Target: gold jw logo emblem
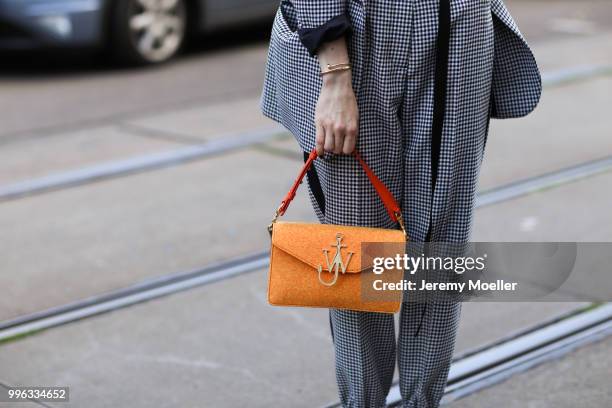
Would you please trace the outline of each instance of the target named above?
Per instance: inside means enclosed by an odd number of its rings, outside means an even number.
[[[324,254],[327,266],[327,271],[334,274],[333,280],[329,282],[324,281],[322,277],[323,268],[322,264],[318,266],[318,278],[321,283],[326,286],[332,286],[337,282],[340,270],[344,275],[354,253],[352,252],[348,252],[348,257],[345,264],[343,260],[341,252],[342,248],[346,248],[348,246],[342,244],[343,235],[339,232],[336,236],[336,243],[329,245],[333,248],[336,248],[336,252],[332,260],[329,259],[329,249],[323,249]]]

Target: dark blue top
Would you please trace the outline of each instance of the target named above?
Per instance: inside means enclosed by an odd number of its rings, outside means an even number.
[[[332,41],[341,37],[345,34],[350,33],[351,25],[348,16],[345,14],[341,14],[332,18],[320,26],[312,28],[298,28],[298,34],[301,42],[307,49],[310,55],[311,56],[315,56],[321,45],[325,42]]]

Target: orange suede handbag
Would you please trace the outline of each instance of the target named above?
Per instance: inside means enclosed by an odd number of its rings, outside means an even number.
[[[271,305],[286,306],[332,308],[374,312],[395,313],[401,308],[402,291],[385,290],[385,283],[396,283],[403,279],[403,269],[387,269],[375,273],[374,265],[377,258],[403,256],[408,238],[399,206],[391,193],[366,164],[357,152],[354,154],[384,204],[391,219],[399,224],[401,230],[325,224],[288,222],[278,221],[279,216],[284,215],[305,175],[317,157],[317,153],[314,149],[310,154],[297,179],[277,210],[273,220],[268,228],[271,235],[270,263],[268,285],[268,300]]]

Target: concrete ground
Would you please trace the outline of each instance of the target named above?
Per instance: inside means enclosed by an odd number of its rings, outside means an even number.
[[[265,298],[265,271],[259,271],[0,344],[0,385],[70,385],[72,403],[58,406],[91,407],[314,407],[337,400],[332,351],[326,311],[269,307]],[[0,287],[9,288],[0,299],[0,321],[117,289],[149,278],[199,267],[266,249],[269,242],[265,226],[300,165],[301,155],[290,135],[282,139],[179,166],[97,182],[0,203]],[[240,133],[270,127],[272,123],[260,114],[257,103],[263,75],[266,30],[252,32],[253,40],[230,39],[231,47],[200,46],[172,65],[148,70],[102,69],[94,66],[49,68],[24,66],[24,61],[0,68],[0,186],[86,166],[204,143]],[[538,111],[523,120],[493,121],[480,181],[482,191],[526,178],[612,155],[609,108],[612,104],[612,76],[599,77],[546,88]],[[610,241],[612,237],[610,206],[610,172],[477,210],[473,238],[477,241]],[[612,64],[612,8],[607,1],[514,0],[507,3],[530,41],[544,73],[589,64]],[[453,404],[461,407],[520,406],[535,407],[604,406],[609,400],[610,340],[605,340]],[[559,303],[465,303],[456,353],[461,353],[586,305],[577,301]],[[313,214],[302,190],[288,215],[288,219],[313,220]]]

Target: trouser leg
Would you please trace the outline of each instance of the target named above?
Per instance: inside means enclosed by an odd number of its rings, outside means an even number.
[[[461,306],[461,302],[427,300],[426,294],[425,299],[418,302],[412,301],[404,302],[400,315],[400,321],[398,341],[398,362],[400,378],[400,389],[404,408],[437,408],[444,392],[454,348],[456,334],[459,321]],[[438,239],[443,227],[439,219],[435,234],[433,212],[435,205],[435,189],[439,180],[438,167],[441,161],[440,151],[442,146],[447,102],[448,71],[451,34],[451,13],[450,0],[439,0],[438,5],[438,28],[436,42],[436,58],[433,95],[434,101],[431,130],[431,195],[429,225],[425,240],[426,242]]]
[[[392,382],[395,365],[395,332],[393,315],[388,314],[330,309],[330,321],[335,352],[336,375],[342,407],[350,408],[379,408],[384,406]]]
[[[454,348],[456,335],[460,318],[461,302],[444,301],[438,302],[431,301],[427,303],[404,302],[401,310],[398,343],[398,350],[399,382],[404,408],[434,408],[438,406],[444,392]]]

